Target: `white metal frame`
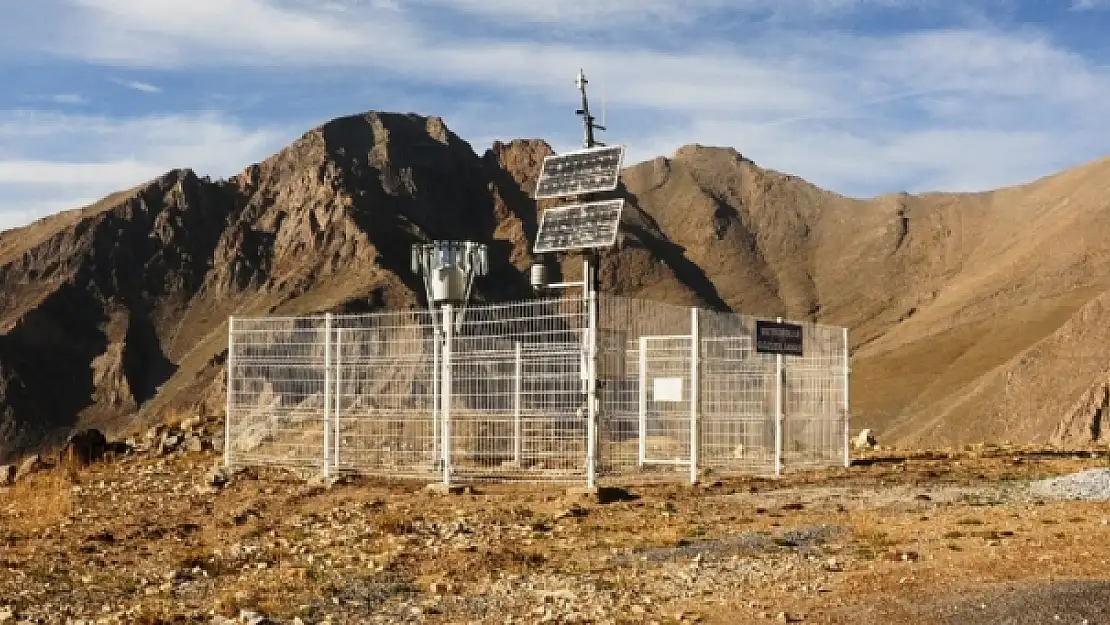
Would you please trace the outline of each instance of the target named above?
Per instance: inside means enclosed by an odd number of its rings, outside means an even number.
[[[775,474],[809,467],[849,465],[849,343],[846,329],[805,323],[805,357],[758,354],[750,346],[755,318],[603,295],[586,285],[585,296],[473,307],[463,321],[452,304],[435,314],[428,311],[294,317],[228,317],[227,398],[224,451],[226,465],[318,466],[322,473],[351,472],[452,482],[462,480],[582,481],[594,487],[603,479],[682,479],[696,484],[702,470]],[[648,390],[653,383],[652,345],[662,346],[684,380],[683,403],[655,436],[669,457],[652,458],[647,437]]]

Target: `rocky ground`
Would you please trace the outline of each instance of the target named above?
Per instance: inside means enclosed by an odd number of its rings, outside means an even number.
[[[629,497],[607,504],[570,496],[564,486],[486,485],[460,495],[434,494],[419,484],[348,478],[333,485],[272,470],[220,471],[214,443],[195,421],[130,441],[132,449],[83,467],[41,461],[12,485],[0,488],[0,623],[819,623],[1110,623],[1110,582],[1104,580],[1110,555],[1110,511],[1084,488],[1067,491],[1086,499],[1063,499],[1031,481],[1108,466],[1103,456],[998,448],[904,455],[889,451],[867,453],[850,468],[769,478],[711,478],[698,488],[674,484],[631,487]],[[1083,479],[1107,479],[1102,471]]]

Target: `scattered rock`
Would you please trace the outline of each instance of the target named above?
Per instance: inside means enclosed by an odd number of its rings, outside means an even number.
[[[177,430],[167,430],[163,435],[157,449],[158,455],[166,455],[175,452],[183,442],[184,438]]]
[[[17,481],[22,479],[32,473],[42,469],[46,466],[38,454],[34,454],[24,459],[20,464],[13,481]]]
[[[182,431],[187,433],[197,428],[203,423],[203,418],[200,416],[195,416],[186,419],[181,422],[178,427]]]
[[[17,472],[17,468],[13,465],[0,465],[0,486],[7,486],[13,484],[15,481]]]
[[[225,466],[221,464],[217,464],[205,475],[205,483],[210,486],[217,488],[221,488],[227,485],[230,481],[232,475],[230,470]]]
[[[309,489],[330,489],[337,484],[341,482],[341,478],[333,475],[327,476],[326,477],[321,474],[318,474],[311,477],[307,480],[306,485]]]
[[[860,432],[854,440],[853,445],[857,450],[870,449],[877,447],[877,440],[874,436],[871,429],[867,428],[860,431]]]
[[[15,618],[14,610],[10,607],[6,606],[0,606],[0,624],[7,623]]]
[[[1047,499],[1100,500],[1110,500],[1110,469],[1102,468],[1095,468],[1068,475],[1033,482],[1030,486],[1030,494]]]
[[[471,491],[470,487],[456,484],[448,485],[441,482],[428,484],[425,488],[425,490],[430,493],[440,495],[456,495],[469,494]]]
[[[594,488],[584,487],[575,487],[569,488],[566,492],[568,500],[584,500],[601,504],[605,504],[623,501],[628,501],[638,499],[638,496],[631,493],[626,489],[620,487],[607,486]]]

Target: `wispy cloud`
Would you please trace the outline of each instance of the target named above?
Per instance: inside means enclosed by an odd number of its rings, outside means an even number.
[[[7,111],[0,115],[0,228],[27,222],[45,208],[72,208],[93,202],[110,193],[131,187],[178,167],[191,167],[202,175],[225,176],[233,174],[257,159],[258,155],[271,152],[295,137],[297,133],[291,129],[267,127],[249,129],[216,113],[156,116],[131,119],[25,111]]]
[[[87,104],[88,100],[83,96],[75,94],[56,94],[50,98],[53,103],[67,105],[78,105]]]
[[[146,82],[131,80],[115,79],[113,82],[123,87],[144,93],[155,94],[162,93],[162,88]]]
[[[1110,0],[1073,0],[1071,6],[1071,10],[1076,11],[1084,11],[1110,9]]]

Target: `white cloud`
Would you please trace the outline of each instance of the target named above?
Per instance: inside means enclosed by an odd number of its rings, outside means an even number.
[[[934,0],[591,0],[541,0],[531,1],[509,0],[426,0],[430,5],[482,16],[501,22],[517,22],[552,25],[583,30],[602,30],[631,25],[649,25],[655,23],[688,24],[723,11],[764,14],[778,21],[806,21],[883,8],[897,8],[902,9],[935,7],[938,3]]]
[[[163,90],[157,86],[146,82],[131,80],[124,80],[118,79],[114,81],[119,85],[139,92],[153,94],[162,93]]]
[[[1073,0],[1070,8],[1074,11],[1085,11],[1110,9],[1110,0]]]
[[[200,174],[221,177],[233,174],[294,138],[297,132],[280,128],[247,129],[217,114],[173,115],[130,119],[20,111],[0,111],[0,227],[9,227],[26,223],[50,211],[73,208],[93,202],[111,193],[137,185],[175,168],[192,168]]]
[[[56,94],[50,98],[53,103],[67,105],[78,105],[87,104],[88,100],[81,95],[73,94]]]

